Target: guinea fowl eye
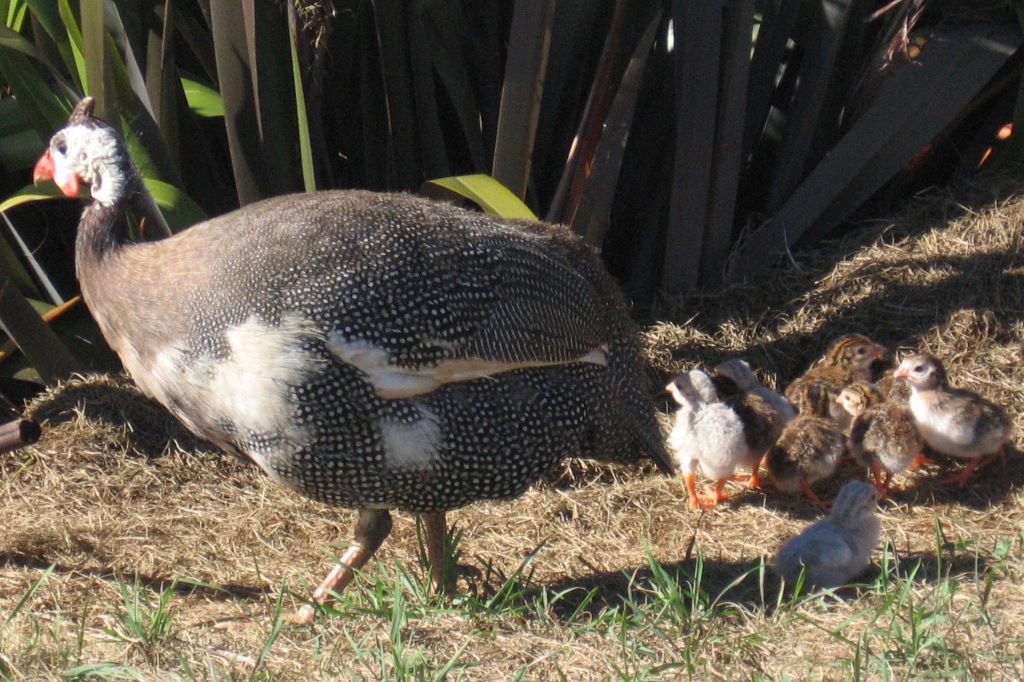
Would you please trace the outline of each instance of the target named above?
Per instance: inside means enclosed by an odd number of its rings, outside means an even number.
[[[55,147],[56,151],[62,156],[66,155],[67,151],[67,144],[64,139],[56,140]]]

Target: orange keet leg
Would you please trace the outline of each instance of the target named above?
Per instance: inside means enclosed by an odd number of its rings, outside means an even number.
[[[878,460],[873,458],[870,466],[873,477],[875,481],[875,487],[879,494],[879,501],[886,499],[889,490],[888,486],[888,482],[892,474],[888,472],[887,473],[884,483],[882,478],[880,462]]]
[[[364,509],[359,511],[354,535],[355,541],[343,554],[327,576],[313,592],[311,598],[315,603],[322,604],[327,603],[331,597],[330,592],[340,593],[353,580],[356,571],[366,564],[390,533],[392,526],[390,515],[387,510],[372,510]],[[293,623],[307,624],[313,621],[316,609],[310,604],[306,604],[286,618]]]
[[[699,504],[701,508],[711,508],[729,498],[722,492],[727,479],[716,479],[713,493],[701,495],[699,498]]]
[[[694,473],[687,473],[684,477],[689,500],[690,507],[696,509],[700,507],[700,503],[699,498],[696,492],[695,483],[696,478]]]
[[[755,466],[752,470],[749,479],[746,484],[748,488],[755,489],[759,489],[763,486],[763,482],[759,475],[759,468]]]
[[[969,463],[956,475],[940,481],[946,485],[957,485],[961,487],[965,486],[970,480],[981,464],[984,457],[980,456],[971,459]]]
[[[814,504],[821,507],[826,510],[830,509],[832,505],[832,502],[827,500],[821,500],[813,491],[807,478],[803,478],[801,482],[801,490],[805,496]]]
[[[911,463],[909,468],[912,469],[922,466],[934,464],[934,461],[927,457],[921,452],[919,452]]]

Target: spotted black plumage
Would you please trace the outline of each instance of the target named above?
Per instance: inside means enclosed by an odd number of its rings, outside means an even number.
[[[127,244],[112,234],[130,195],[91,203],[82,214],[77,255],[82,290],[103,331],[137,382],[204,438],[253,458],[269,473],[308,497],[339,506],[433,512],[456,508],[478,499],[514,497],[565,456],[624,458],[641,451],[667,470],[667,459],[650,404],[627,307],[595,255],[563,227],[502,220],[409,195],[332,191],[267,199],[155,243]],[[127,157],[113,167],[97,167],[90,182],[128,179],[121,187],[137,187]],[[69,126],[61,141],[113,132],[88,118],[88,135]]]

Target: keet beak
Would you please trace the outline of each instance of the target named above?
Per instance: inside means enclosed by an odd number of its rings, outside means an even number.
[[[907,370],[903,368],[899,368],[893,374],[894,378],[901,379],[906,379],[909,374]]]
[[[45,181],[52,180],[66,197],[78,197],[80,193],[80,186],[77,174],[72,172],[59,172],[48,149],[40,158],[34,168],[33,175],[33,181],[36,186]]]

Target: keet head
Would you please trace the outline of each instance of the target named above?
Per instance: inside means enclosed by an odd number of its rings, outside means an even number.
[[[849,334],[841,337],[832,343],[826,353],[826,364],[832,366],[853,370],[867,370],[873,361],[886,355],[887,349],[883,346],[874,342],[866,336],[859,334]]]
[[[904,379],[915,390],[928,390],[947,386],[948,382],[945,370],[941,362],[936,358],[927,354],[914,354],[904,358],[894,374],[895,379]]]
[[[855,480],[847,483],[842,487],[834,501],[830,516],[834,521],[848,527],[854,526],[875,514],[877,506],[877,492],[874,486],[862,481]]]
[[[748,391],[756,387],[758,384],[757,380],[749,364],[744,360],[740,358],[732,358],[721,363],[715,367],[715,374],[729,378],[742,390]]]
[[[88,186],[93,200],[109,207],[124,196],[127,190],[130,162],[125,151],[123,142],[117,132],[105,123],[93,116],[94,99],[86,96],[73,110],[66,127],[54,134],[47,149],[34,167],[33,180],[37,183],[51,179],[67,197],[79,197],[82,185]]]
[[[666,389],[680,405],[685,406],[696,407],[702,404],[718,401],[718,396],[714,384],[709,376],[701,370],[694,369],[687,372],[673,377],[667,385]]]
[[[883,397],[880,391],[873,385],[868,382],[858,381],[845,387],[836,399],[837,403],[851,415],[858,416],[870,407],[881,402]]]

